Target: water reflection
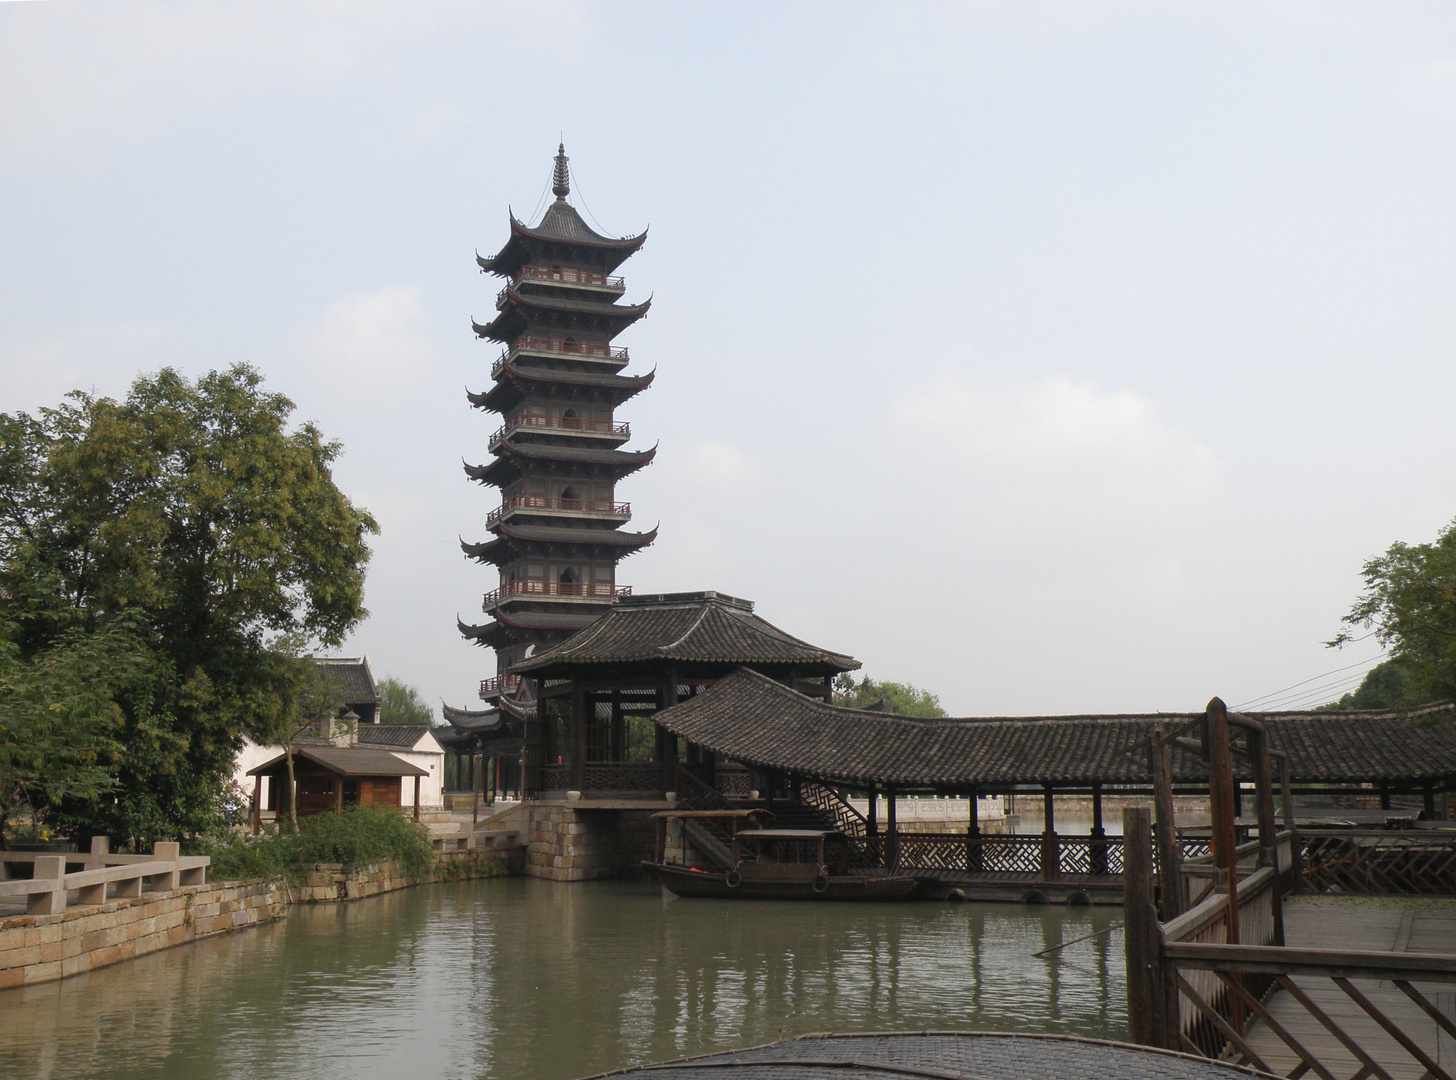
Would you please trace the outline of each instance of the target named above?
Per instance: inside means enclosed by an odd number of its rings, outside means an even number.
[[[345,907],[300,909],[286,923],[164,953],[57,984],[0,993],[0,1075],[54,1078],[107,1076],[344,1077],[558,1078],[811,1031],[945,1028],[1124,1035],[1121,932],[1102,935],[1039,959],[1033,953],[1109,925],[1118,910],[931,903],[842,905],[672,900],[654,885],[615,883],[565,886],[511,878],[412,890]]]

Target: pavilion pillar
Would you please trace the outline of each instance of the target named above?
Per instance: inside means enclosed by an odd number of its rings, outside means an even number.
[[[342,814],[343,810],[344,784],[342,775],[335,775],[333,782],[333,791],[335,802],[336,813]]]
[[[1380,809],[1387,811],[1391,809],[1391,798],[1388,783],[1382,782],[1379,786]]]
[[[1044,784],[1044,829],[1042,834],[1041,857],[1042,879],[1048,881],[1060,879],[1059,841],[1055,829],[1054,804],[1054,790],[1052,784]]]
[[[1278,884],[1278,853],[1277,828],[1274,805],[1272,771],[1267,730],[1246,729],[1245,738],[1255,777],[1260,865],[1273,868],[1276,876],[1276,885],[1271,894],[1274,940],[1276,946],[1284,946],[1284,921],[1282,909],[1282,891]]]
[[[677,736],[659,726],[658,731],[662,741],[664,769],[666,776],[666,788],[676,791],[677,786],[676,768],[679,755]],[[669,668],[662,688],[660,709],[670,708],[678,703],[678,675],[676,667]]]
[[[417,775],[414,778],[414,810],[413,817],[416,822],[420,821],[421,811],[420,807],[421,791],[421,776]]]
[[[983,868],[984,863],[981,839],[982,833],[979,823],[979,792],[977,788],[971,788],[968,793],[967,855],[966,859],[968,871],[977,872]]]
[[[1099,876],[1106,875],[1108,871],[1108,857],[1106,835],[1103,821],[1102,782],[1094,782],[1092,786],[1092,824],[1090,832],[1089,865],[1090,873]]]
[[[895,788],[886,786],[887,808],[886,866],[893,870],[898,866],[898,853],[897,816],[896,800],[897,792]]]
[[[584,792],[586,775],[585,765],[587,734],[586,728],[587,698],[584,687],[580,679],[573,679],[572,684],[570,702],[570,729],[569,733],[570,759],[568,772],[570,789]]]
[[[1435,820],[1436,816],[1434,782],[1427,781],[1423,786],[1423,810],[1427,820]]]
[[[259,835],[261,831],[261,815],[262,809],[261,800],[262,775],[255,775],[255,781],[252,796],[253,835]]]
[[[626,759],[625,721],[622,711],[620,690],[613,690],[611,697],[611,760],[619,762]]]

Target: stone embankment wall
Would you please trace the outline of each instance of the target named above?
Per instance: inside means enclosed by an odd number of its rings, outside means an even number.
[[[109,901],[103,904],[73,907],[60,914],[10,917],[0,920],[0,989],[49,981],[108,965],[201,938],[274,921],[287,915],[289,900],[284,882],[278,880],[186,886],[172,892]]]
[[[656,829],[651,810],[599,809],[575,809],[566,804],[541,804],[528,807],[527,847],[524,867],[525,875],[559,881],[575,881],[618,876],[638,872],[641,861],[654,855]]]
[[[293,884],[283,880],[211,883],[92,905],[70,907],[62,914],[0,918],[0,989],[52,981],[206,937],[268,923],[286,917],[292,902],[346,902],[421,883],[521,874],[524,862],[518,850],[448,852],[437,856],[435,869],[421,881],[408,879],[393,862],[359,867],[345,874],[341,865],[315,865]]]
[[[435,869],[422,879],[410,879],[395,860],[345,870],[343,864],[313,864],[295,885],[292,891],[295,902],[344,902],[356,900],[412,886],[442,881],[487,878],[521,873],[524,867],[519,849],[442,852],[436,855]]]

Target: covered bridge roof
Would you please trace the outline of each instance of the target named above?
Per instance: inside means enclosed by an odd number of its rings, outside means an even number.
[[[1144,752],[1123,753],[1149,737],[1159,723],[1175,726],[1196,714],[1095,715],[1019,718],[921,719],[833,706],[799,693],[759,673],[740,668],[695,697],[653,715],[665,729],[715,752],[752,766],[835,782],[952,788],[1020,784],[1150,783]],[[1406,712],[1254,714],[1266,723],[1273,747],[1286,752],[1295,782],[1418,782],[1456,777],[1456,708],[1446,705]],[[1208,772],[1195,759],[1175,749],[1172,757],[1175,782],[1204,782]]]
[[[511,667],[513,673],[550,677],[577,669],[658,661],[688,665],[764,665],[794,669],[803,674],[832,674],[861,666],[850,656],[823,649],[793,637],[754,614],[752,602],[711,591],[619,597],[606,613],[559,645]]]

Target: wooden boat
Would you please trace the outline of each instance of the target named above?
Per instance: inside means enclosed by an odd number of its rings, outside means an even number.
[[[729,868],[722,872],[668,861],[644,862],[644,867],[677,896],[694,897],[820,900],[892,900],[909,898],[921,888],[916,878],[875,869],[850,869],[850,846],[843,834],[832,831],[797,829],[749,829],[734,832]]]

